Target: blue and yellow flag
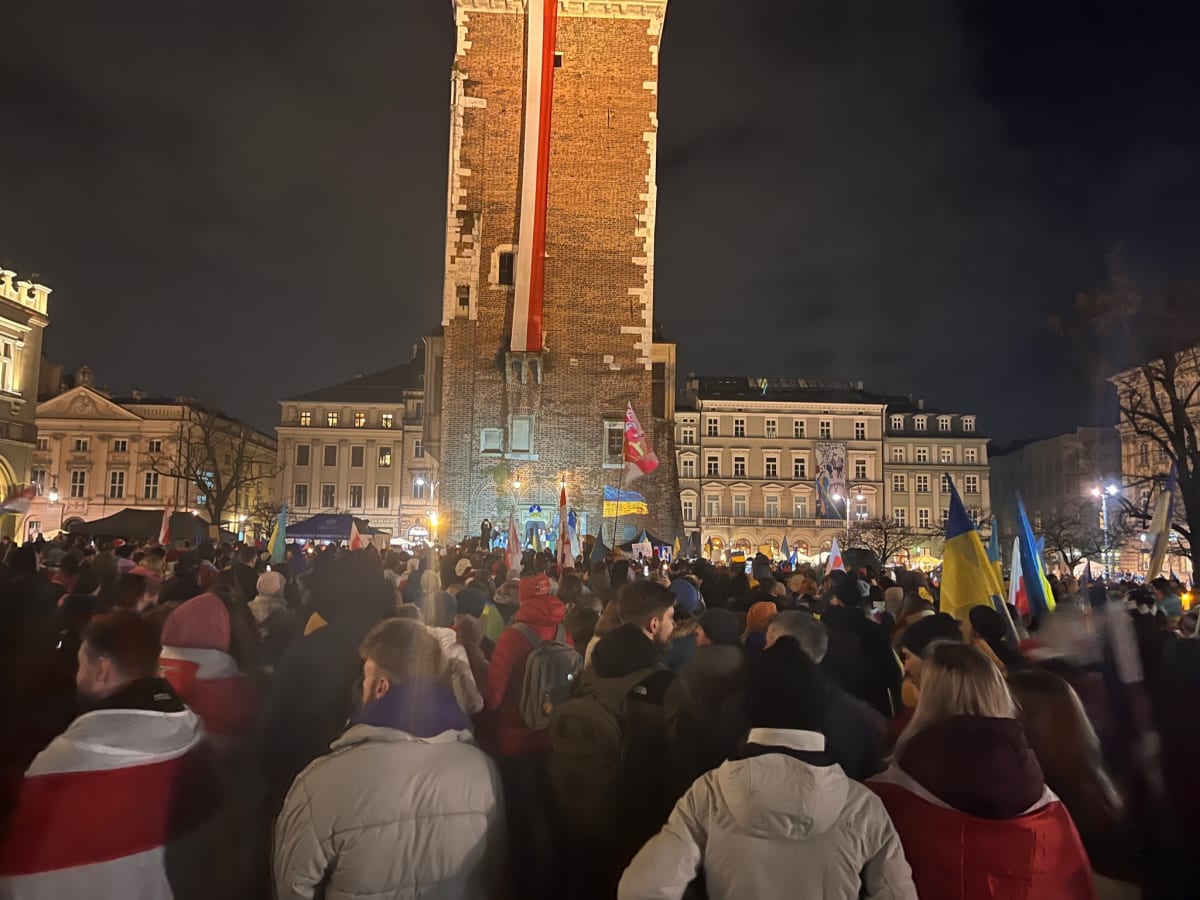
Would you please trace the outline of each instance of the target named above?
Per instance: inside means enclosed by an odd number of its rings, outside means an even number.
[[[286,518],[286,504],[282,504],[277,523],[269,543],[270,558],[273,564],[279,564],[285,562]]]
[[[1040,543],[1036,540],[1020,494],[1017,493],[1018,526],[1018,548],[1023,585],[1029,608],[1029,614],[1039,616],[1054,610],[1055,602],[1051,588],[1047,578]]]
[[[649,513],[648,505],[645,497],[638,492],[606,486],[604,492],[603,517],[610,518],[631,515],[645,515]]]
[[[987,555],[996,573],[998,582],[1003,588],[1003,575],[1001,549],[998,522],[997,518],[994,515],[991,520],[991,531],[987,548]]]
[[[1003,596],[1003,587],[989,558],[974,522],[968,514],[952,481],[948,479],[951,495],[944,547],[940,602],[941,611],[948,613],[961,621],[967,621],[970,608],[980,605],[994,607],[995,599]]]

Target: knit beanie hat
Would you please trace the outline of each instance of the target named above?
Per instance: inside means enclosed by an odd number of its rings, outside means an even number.
[[[739,643],[740,637],[740,631],[736,615],[729,610],[722,608],[710,608],[699,617],[698,623],[700,628],[715,645],[735,645]]]
[[[272,571],[263,573],[257,580],[256,587],[256,591],[257,595],[280,597],[284,595],[286,584],[286,579],[282,573]]]
[[[701,607],[701,600],[699,592],[693,583],[686,578],[677,578],[671,582],[670,591],[676,596],[676,606],[685,613],[687,617],[695,616]]]
[[[818,666],[804,652],[795,638],[789,635],[780,637],[772,646],[753,657],[747,671],[745,707],[750,728],[769,728],[792,729],[822,732],[828,703],[827,688]]]
[[[906,628],[900,642],[900,646],[916,656],[921,657],[930,643],[936,640],[951,640],[962,641],[962,634],[958,621],[943,612],[925,617],[914,622]]]
[[[478,618],[482,617],[486,603],[486,597],[483,592],[472,586],[468,586],[459,591],[456,597],[458,613]]]

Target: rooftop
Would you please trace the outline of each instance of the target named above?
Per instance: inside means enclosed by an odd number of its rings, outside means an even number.
[[[336,402],[359,403],[401,403],[410,393],[424,391],[424,351],[420,348],[409,362],[370,374],[359,375],[352,379],[327,387],[321,388],[284,399],[294,402]]]
[[[864,391],[862,382],[839,379],[731,377],[714,376],[693,376],[688,379],[688,391],[702,399],[717,400],[739,400],[759,402],[857,403],[886,403],[888,399]]]

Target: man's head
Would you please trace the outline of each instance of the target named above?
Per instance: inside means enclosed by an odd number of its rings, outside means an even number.
[[[1156,601],[1160,601],[1166,596],[1174,592],[1172,588],[1172,584],[1170,580],[1161,576],[1151,580],[1151,587],[1153,588]]]
[[[786,636],[794,638],[800,647],[812,661],[819,664],[824,659],[828,646],[828,635],[824,625],[809,613],[797,610],[782,611],[773,618],[766,631],[766,647],[770,648],[781,638]]]
[[[379,623],[368,634],[360,647],[360,655],[363,660],[363,706],[382,697],[394,686],[418,678],[440,676],[444,667],[440,642],[418,622],[410,619],[392,618]]]
[[[84,629],[78,659],[76,682],[78,693],[89,700],[99,700],[109,696],[126,685],[138,679],[153,677],[157,674],[161,645],[155,628],[139,615],[127,610],[94,617]]]
[[[674,608],[676,597],[669,589],[654,581],[642,581],[626,585],[620,589],[617,602],[621,623],[635,625],[657,644],[666,645],[670,641],[674,628]]]
[[[252,546],[243,546],[238,550],[237,557],[239,563],[249,566],[254,567],[257,561],[257,550]]]
[[[828,703],[827,688],[817,665],[790,636],[785,636],[753,659],[747,670],[746,695],[746,713],[750,727],[800,730],[822,732]]]

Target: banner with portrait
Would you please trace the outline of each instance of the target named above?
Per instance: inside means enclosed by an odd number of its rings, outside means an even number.
[[[846,472],[846,446],[844,442],[817,442],[814,446],[815,474],[816,478],[816,519],[841,519],[845,517],[845,499],[847,495]]]

